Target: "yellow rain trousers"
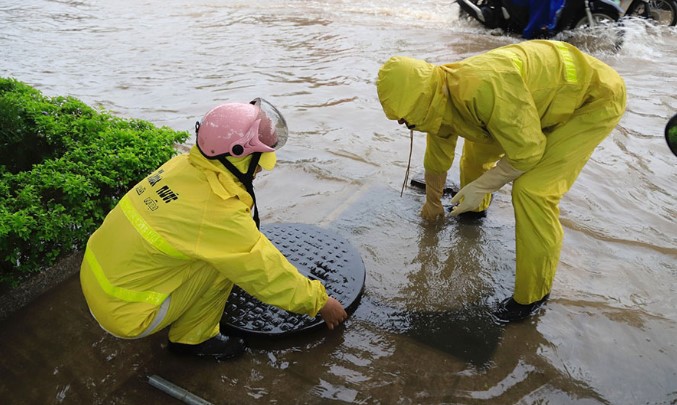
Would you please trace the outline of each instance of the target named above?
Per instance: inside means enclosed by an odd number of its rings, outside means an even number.
[[[626,97],[624,81],[612,68],[566,43],[556,41],[534,40],[503,47],[454,63],[438,66],[420,60],[399,56],[392,57],[380,69],[376,89],[386,116],[393,120],[404,119],[417,130],[428,134],[424,163],[425,172],[445,174],[452,165],[458,135],[465,139],[460,165],[461,188],[494,166],[504,154],[514,168],[526,172],[513,182],[512,199],[516,222],[516,273],[514,299],[521,304],[536,302],[550,292],[559,258],[563,237],[563,231],[559,219],[559,201],[572,185],[595,148],[615,127],[625,111]],[[491,201],[488,194],[478,210],[485,210]]]
[[[126,194],[89,239],[80,272],[81,286],[91,312],[102,327],[113,335],[124,338],[137,338],[159,331],[169,325],[169,341],[196,345],[219,333],[219,323],[232,287],[236,284],[261,301],[293,312],[315,316],[329,298],[320,281],[312,281],[302,275],[256,227],[251,211],[253,200],[244,187],[221,163],[204,158],[195,146],[189,153],[172,158]],[[235,162],[242,170],[247,167],[250,157]]]

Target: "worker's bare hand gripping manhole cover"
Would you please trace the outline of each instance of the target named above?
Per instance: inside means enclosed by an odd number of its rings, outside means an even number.
[[[348,312],[354,310],[364,289],[366,271],[359,252],[344,238],[332,231],[308,224],[270,224],[261,226],[261,230],[299,271],[307,277],[320,280],[325,287],[328,294],[341,302]],[[295,314],[264,303],[253,297],[235,285],[232,291],[225,308],[222,324],[231,334],[264,336],[282,336],[322,326],[324,322],[320,316],[313,318],[306,315]]]

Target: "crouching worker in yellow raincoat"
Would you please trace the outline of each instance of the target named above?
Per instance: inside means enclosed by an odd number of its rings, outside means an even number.
[[[208,112],[196,126],[197,144],[188,153],[171,159],[139,183],[124,196],[89,239],[80,272],[81,286],[92,315],[106,331],[120,338],[140,338],[169,327],[169,351],[226,360],[244,352],[244,340],[220,334],[219,324],[231,289],[236,284],[261,301],[292,312],[316,316],[318,311],[331,330],[348,317],[343,307],[336,299],[328,297],[323,285],[302,275],[258,229],[258,215],[252,181],[261,168],[271,171],[276,161],[275,150],[283,145],[287,136],[286,122],[277,109],[261,98],[249,103],[229,103],[220,105]]]
[[[564,232],[559,221],[559,201],[572,185],[596,147],[616,126],[624,112],[626,100],[624,81],[612,68],[565,42],[534,40],[506,46],[454,63],[436,66],[421,60],[397,56],[390,58],[378,72],[377,92],[387,118],[397,121],[410,129],[428,133],[424,159],[426,198],[421,214],[427,220],[437,220],[445,216],[441,198],[447,174],[452,164],[458,135],[465,139],[460,164],[460,191],[450,200],[455,205],[450,215],[483,215],[491,200],[491,193],[512,182],[512,199],[516,223],[516,276],[513,296],[502,301],[494,314],[499,320],[507,322],[528,317],[548,298],[558,263]]]

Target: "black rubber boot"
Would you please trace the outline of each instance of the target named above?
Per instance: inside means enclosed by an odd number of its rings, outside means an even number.
[[[473,211],[467,211],[460,214],[456,217],[458,222],[464,223],[473,224],[478,222],[487,216],[487,211],[486,210],[477,212]],[[447,209],[448,212],[452,212],[453,206],[449,206]]]
[[[485,211],[481,211],[477,212],[471,211],[464,212],[458,215],[458,218],[462,221],[470,222],[471,221],[475,221],[486,217],[487,214],[486,209]]]
[[[498,308],[493,313],[493,317],[499,322],[504,323],[520,321],[534,314],[549,298],[549,293],[540,300],[526,305],[518,303],[511,297],[504,300],[498,304]]]
[[[189,355],[201,357],[210,357],[219,360],[231,359],[239,356],[243,354],[245,350],[244,340],[240,338],[225,336],[220,333],[212,338],[199,344],[188,344],[169,342],[168,347],[168,351],[181,355]]]

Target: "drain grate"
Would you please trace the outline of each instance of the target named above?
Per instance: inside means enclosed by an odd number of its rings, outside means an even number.
[[[360,254],[348,241],[336,233],[313,225],[288,223],[262,225],[261,230],[302,274],[312,279],[320,280],[325,287],[328,294],[342,303],[348,312],[352,312],[358,303],[364,288],[366,271]],[[235,285],[227,302],[222,322],[222,326],[233,334],[282,336],[322,326],[324,322],[320,316],[313,318],[306,315],[295,314],[264,303],[253,297]]]

